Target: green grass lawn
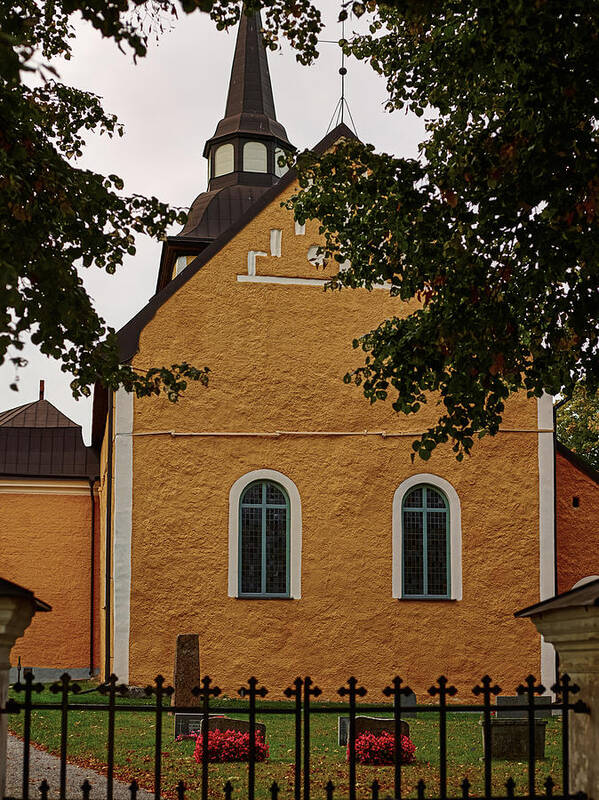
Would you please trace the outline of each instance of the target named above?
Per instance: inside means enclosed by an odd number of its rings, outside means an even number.
[[[120,712],[116,714],[115,776],[129,782],[134,777],[142,787],[153,789],[155,718],[151,712]],[[461,782],[466,776],[471,784],[471,794],[483,793],[482,737],[478,714],[449,713],[448,721],[448,794],[461,797]],[[348,768],[345,758],[345,749],[337,746],[337,713],[315,714],[311,715],[311,783],[313,798],[325,798],[324,786],[330,778],[336,786],[335,798],[348,795]],[[257,718],[267,726],[267,738],[270,748],[270,760],[256,765],[256,800],[268,800],[270,783],[276,780],[285,798],[293,795],[294,735],[294,719],[293,715],[267,714]],[[439,752],[438,745],[438,714],[423,714],[409,720],[410,735],[416,747],[416,762],[402,769],[405,796],[415,797],[419,779],[426,781],[426,797],[438,795]],[[162,784],[164,796],[174,796],[174,786],[182,779],[188,788],[188,797],[194,800],[200,796],[201,767],[193,758],[194,741],[174,742],[174,717],[163,713],[162,726]],[[69,759],[103,772],[106,763],[107,713],[100,711],[75,711],[69,713],[68,742]],[[550,717],[546,730],[546,759],[537,762],[537,791],[544,794],[543,783],[550,774],[557,784],[553,792],[559,793],[561,782],[561,719]],[[247,765],[242,763],[210,764],[210,797],[223,798],[222,786],[230,779],[234,788],[233,798],[244,796],[247,783]],[[60,751],[60,712],[39,710],[32,713],[32,741],[53,753]],[[510,775],[516,782],[516,794],[527,792],[527,763],[495,760],[493,764],[493,786],[495,795],[505,795],[505,782]],[[376,777],[381,786],[381,798],[393,793],[393,767],[378,767],[357,765],[358,797],[369,797],[371,781]],[[95,693],[70,698],[73,703],[107,703],[106,699]],[[9,727],[16,735],[23,735],[23,714],[9,716]],[[218,710],[219,706],[245,707],[243,701],[224,699],[211,702],[211,710]],[[35,702],[58,702],[58,697],[47,690],[35,696]],[[118,703],[146,705],[152,701],[124,699]],[[292,708],[290,703],[264,703],[271,708]],[[16,699],[22,699],[23,695],[11,694]]]

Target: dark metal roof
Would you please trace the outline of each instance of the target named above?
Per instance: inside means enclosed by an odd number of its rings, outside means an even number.
[[[27,477],[95,478],[99,473],[99,463],[95,452],[84,444],[81,427],[67,417],[50,403],[44,399],[2,412],[0,416],[0,475]]]
[[[250,208],[253,204],[271,186],[256,186],[234,185],[222,189],[208,192],[199,195],[191,206],[187,222],[179,237],[184,237],[189,231],[194,237],[215,240]]]
[[[14,596],[32,599],[35,606],[36,611],[48,612],[52,610],[51,606],[43,601],[37,598],[32,591],[25,588],[6,579],[0,578],[0,597]]]
[[[0,413],[0,426],[11,427],[55,428],[58,427],[63,428],[68,427],[75,428],[79,427],[76,423],[67,417],[48,401],[42,399]]]
[[[275,137],[285,149],[293,150],[283,126],[277,121],[266,51],[262,38],[260,12],[247,15],[243,12],[239,25],[226,105],[225,116],[218,124],[212,139],[207,142],[204,153],[206,156],[211,143],[216,139],[237,134],[245,134]]]
[[[599,605],[599,578],[598,578],[568,591],[523,609],[515,613],[514,617],[523,618],[533,616],[539,613],[565,608],[583,606],[595,606]]]

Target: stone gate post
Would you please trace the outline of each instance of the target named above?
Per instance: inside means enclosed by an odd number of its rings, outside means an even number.
[[[50,611],[51,607],[36,598],[32,592],[9,581],[0,578],[0,708],[5,707],[8,695],[10,660],[10,652],[17,638],[21,637],[37,611]],[[7,747],[7,730],[8,720],[6,714],[0,714],[0,798],[5,797]]]
[[[530,619],[547,642],[554,646],[559,656],[559,673],[567,673],[580,688],[580,692],[572,698],[573,702],[580,698],[590,707],[590,714],[570,713],[570,789],[572,793],[580,791],[585,792],[591,800],[599,800],[599,581],[597,579],[555,597],[518,612],[515,616]]]

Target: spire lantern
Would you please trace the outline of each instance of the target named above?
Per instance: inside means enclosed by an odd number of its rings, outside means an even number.
[[[190,208],[187,222],[180,234],[166,238],[163,250],[156,291],[161,289],[186,266],[191,256],[195,256],[234,224],[288,169],[278,165],[279,157],[296,150],[289,141],[284,127],[277,121],[266,51],[261,34],[262,23],[259,12],[249,15],[242,13],[239,25],[224,116],[218,124],[214,134],[205,144],[204,155],[209,160],[208,179],[208,190],[197,196]]]
[[[278,164],[279,156],[294,150],[282,125],[277,121],[266,51],[262,38],[260,12],[248,16],[243,12],[239,25],[225,111],[225,115],[218,124],[213,137],[206,142],[203,155],[209,159],[209,190],[235,184],[262,186],[269,186],[275,183],[283,172]]]

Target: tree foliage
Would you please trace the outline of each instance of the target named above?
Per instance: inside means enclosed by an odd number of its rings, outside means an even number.
[[[85,133],[92,131],[110,136],[123,134],[116,118],[103,110],[98,96],[64,85],[48,60],[58,56],[69,58],[73,33],[71,17],[78,3],[25,1],[3,4],[0,9],[0,230],[0,364],[10,357],[17,368],[25,363],[20,354],[28,335],[44,354],[62,361],[62,369],[75,375],[70,386],[75,397],[87,394],[98,379],[113,390],[121,386],[142,396],[164,392],[175,401],[191,379],[206,383],[209,370],[182,363],[136,372],[131,366],[120,364],[115,333],[97,313],[77,271],[77,265],[96,266],[112,274],[128,255],[135,255],[134,234],[142,233],[161,238],[169,225],[186,217],[155,198],[124,195],[122,179],[115,175],[104,176],[77,166],[77,158],[82,155]],[[118,18],[120,3],[82,3],[84,16],[94,11],[108,20]],[[116,38],[139,48],[133,29],[125,23]]]
[[[304,153],[300,168],[303,191],[291,203],[300,221],[309,217],[321,220],[327,258],[352,265],[334,278],[333,286],[354,287],[389,281],[397,298],[412,303],[353,343],[365,352],[364,364],[345,378],[358,384],[372,403],[390,398],[396,410],[409,415],[431,400],[439,403],[439,419],[413,447],[425,459],[438,443],[451,440],[459,458],[470,450],[476,437],[498,431],[507,398],[519,390],[538,397],[543,390],[569,395],[582,377],[592,393],[599,385],[598,335],[599,181],[598,165],[599,3],[591,0],[521,2],[517,0],[440,1],[393,8],[381,6],[370,15],[370,32],[345,42],[346,51],[365,61],[386,79],[390,112],[406,108],[420,116],[426,114],[426,136],[417,159],[394,158],[352,141],[319,158]]]
[[[595,469],[599,470],[599,392],[590,392],[584,384],[580,384],[574,389],[571,399],[558,408],[556,415],[558,439],[570,449],[587,460]]]
[[[426,118],[426,136],[416,160],[376,153],[372,147],[353,140],[320,157],[304,152],[298,162],[302,190],[291,203],[298,220],[320,219],[328,263],[345,265],[337,275],[333,268],[331,287],[368,287],[386,280],[398,299],[397,314],[354,342],[364,353],[364,364],[348,375],[372,402],[389,400],[399,413],[414,414],[426,403],[438,403],[438,420],[413,446],[425,460],[438,443],[451,441],[458,458],[469,452],[477,437],[498,432],[506,400],[517,391],[538,397],[543,390],[570,395],[581,378],[593,394],[599,386],[597,262],[598,256],[599,160],[597,111],[599,78],[599,0],[502,0],[396,0],[382,5],[349,1],[340,14],[366,14],[370,29],[341,43],[348,54],[366,62],[387,82],[389,111],[408,110]],[[112,385],[126,378],[143,390],[126,366],[117,365],[113,335],[96,316],[73,271],[78,257],[112,270],[132,248],[131,234],[138,231],[160,235],[176,214],[153,199],[123,197],[116,177],[105,178],[75,169],[71,158],[80,150],[82,130],[119,131],[116,120],[103,112],[96,97],[64,88],[55,78],[36,90],[25,87],[20,78],[38,48],[45,58],[69,54],[70,19],[75,10],[105,35],[143,57],[149,33],[140,22],[140,10],[169,14],[174,10],[170,0],[131,3],[125,0],[15,0],[0,11],[0,70],[2,74],[2,214],[11,234],[2,243],[2,265],[6,270],[6,332],[0,340],[0,355],[31,327],[43,351],[63,358],[65,368],[78,370],[74,392],[82,391],[95,371]],[[311,0],[248,0],[248,13],[262,7],[267,43],[275,48],[281,35],[290,40],[303,64],[314,60],[321,18]],[[235,23],[241,5],[231,0],[180,0],[183,11],[208,10],[220,29]],[[53,332],[47,303],[39,313],[31,309],[48,291],[57,310],[61,299],[67,309]],[[58,197],[47,220],[42,218],[49,197]],[[62,270],[55,286],[48,283],[57,266]],[[24,257],[17,250],[27,236]],[[178,394],[176,376],[170,390]]]

